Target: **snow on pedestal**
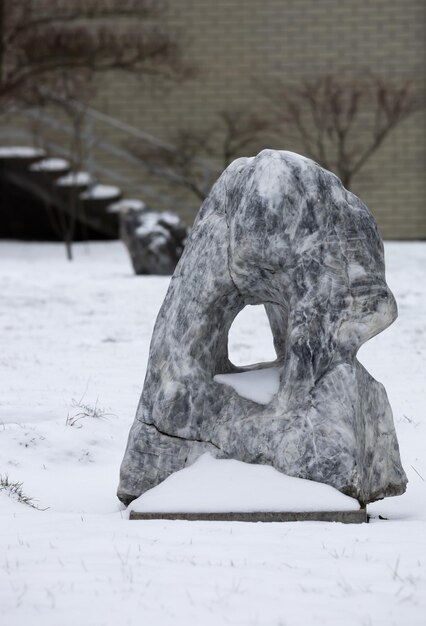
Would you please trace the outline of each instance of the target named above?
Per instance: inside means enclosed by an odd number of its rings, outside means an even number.
[[[358,501],[343,494],[328,485],[284,475],[270,466],[244,463],[236,460],[218,460],[206,452],[194,464],[171,475],[167,479],[132,502],[130,506],[131,510],[137,512],[177,512],[184,513],[285,511],[290,512],[354,511],[360,508]]]

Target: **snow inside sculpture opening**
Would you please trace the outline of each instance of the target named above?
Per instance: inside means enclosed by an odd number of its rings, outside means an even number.
[[[236,317],[230,329],[228,336],[228,353],[231,363],[238,368],[247,368],[247,370],[238,373],[218,374],[214,376],[215,382],[230,386],[241,396],[260,404],[269,404],[279,389],[279,369],[273,365],[277,359],[270,323],[263,305],[247,305]]]
[[[270,325],[265,309],[263,305],[247,305],[235,318],[229,331],[228,338],[228,353],[230,361],[237,367],[242,367],[260,363],[274,362],[277,358],[274,346],[272,333]]]

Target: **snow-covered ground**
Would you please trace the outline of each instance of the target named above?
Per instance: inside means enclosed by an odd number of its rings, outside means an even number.
[[[426,620],[426,423],[424,404],[426,360],[426,244],[387,243],[388,281],[399,303],[400,317],[394,325],[362,348],[359,357],[372,374],[386,385],[393,409],[404,466],[410,481],[407,494],[370,506],[374,518],[369,525],[346,525],[314,522],[269,524],[203,522],[129,521],[115,497],[120,462],[143,382],[150,337],[157,312],[167,288],[167,277],[135,277],[121,243],[76,245],[76,261],[68,263],[61,245],[0,242],[0,475],[12,482],[22,482],[22,489],[43,511],[18,502],[5,489],[0,491],[0,612],[2,625],[85,626],[144,624],[148,626],[189,625],[293,626],[298,625],[421,626]],[[241,364],[270,357],[270,337],[262,310],[255,308],[236,322],[230,337],[231,355]]]

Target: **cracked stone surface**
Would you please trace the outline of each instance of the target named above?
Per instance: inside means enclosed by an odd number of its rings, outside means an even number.
[[[156,321],[143,391],[121,468],[118,497],[126,504],[208,451],[217,457],[270,465],[286,474],[326,483],[365,503],[405,492],[407,480],[401,463],[391,410],[384,387],[372,377],[356,359],[358,347],[391,324],[397,316],[396,302],[385,281],[383,246],[375,221],[367,207],[343,186],[338,178],[312,161],[290,152],[265,150],[255,157],[237,159],[224,171],[203,204]],[[228,358],[228,332],[237,314],[248,304],[265,304],[273,336],[278,360],[261,367],[277,366],[280,376],[279,390],[268,405],[240,397],[232,387],[215,382],[214,375],[244,370],[233,365]]]

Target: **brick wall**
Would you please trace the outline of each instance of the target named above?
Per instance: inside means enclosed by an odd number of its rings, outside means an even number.
[[[122,75],[102,78],[98,96],[94,106],[111,115],[160,137],[166,138],[170,129],[195,123],[201,128],[210,123],[221,108],[229,105],[244,106],[249,101],[261,105],[261,89],[255,87],[257,80],[278,72],[285,80],[296,81],[326,73],[348,76],[368,71],[397,79],[412,79],[425,93],[426,29],[426,1],[419,0],[171,0],[169,20],[172,26],[180,30],[187,46],[187,55],[197,67],[198,75],[194,78],[163,89],[145,81]],[[405,239],[426,238],[426,113],[422,112],[411,118],[392,135],[354,181],[353,189],[374,212],[384,237]],[[188,206],[185,216],[189,222],[200,204],[191,196],[179,191],[179,199]],[[277,147],[302,151],[297,145],[281,145],[277,139]]]
[[[215,117],[216,112],[226,105],[242,105],[249,100],[255,101],[260,95],[254,87],[253,79],[278,72],[285,80],[294,81],[327,73],[340,73],[346,76],[369,71],[396,79],[411,79],[425,91],[424,77],[426,56],[426,3],[421,0],[266,0],[173,0],[170,19],[173,25],[181,30],[189,45],[188,56],[198,67],[198,76],[194,79],[171,87],[165,92],[144,87],[129,77],[118,76],[111,89],[106,89],[98,104],[115,115],[164,138],[174,125],[184,126],[198,121],[201,127]],[[426,238],[426,113],[418,113],[396,130],[355,180],[352,188],[374,211],[384,238]],[[194,210],[198,202],[188,197],[188,202]]]

